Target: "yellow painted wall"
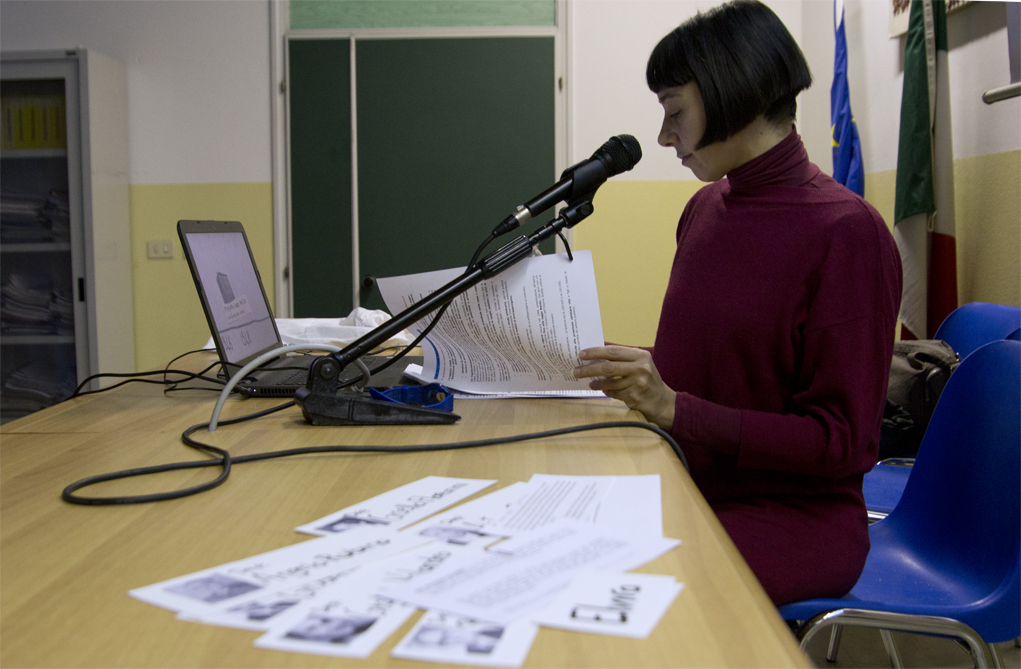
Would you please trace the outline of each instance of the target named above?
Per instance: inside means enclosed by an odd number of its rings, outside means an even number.
[[[605,340],[615,343],[646,346],[653,344],[661,306],[676,246],[675,235],[678,220],[686,202],[704,183],[693,181],[619,181],[609,181],[601,186],[594,200],[595,213],[573,229],[575,248],[592,250]]]
[[[1009,151],[956,160],[954,166],[957,267],[959,304],[977,301],[1021,306],[1021,151]],[[896,170],[866,174],[865,198],[882,214],[889,226],[893,220]]]
[[[596,214],[574,228],[575,248],[592,250],[605,338],[609,341],[634,345],[652,345],[674,252],[676,223],[687,201],[703,184],[693,181],[652,182],[616,180],[602,185],[594,201]],[[955,160],[955,205],[958,264],[959,302],[984,301],[1021,306],[1021,151],[1012,151]],[[866,174],[866,197],[892,226],[894,206],[895,170]]]
[[[210,184],[131,185],[129,192],[130,202],[131,246],[136,367],[139,371],[163,367],[176,356],[204,345],[209,337],[209,331],[176,231],[176,221],[184,219],[217,220],[237,220],[243,223],[266,289],[270,304],[274,303],[273,260],[272,189],[270,183],[220,183]],[[174,248],[173,259],[148,259],[146,245],[149,240],[172,240]]]

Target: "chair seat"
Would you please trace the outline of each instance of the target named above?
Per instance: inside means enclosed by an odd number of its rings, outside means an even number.
[[[959,618],[966,617],[966,609],[995,590],[997,584],[989,582],[990,573],[987,564],[977,561],[967,564],[955,563],[950,555],[937,552],[920,553],[900,540],[903,534],[889,525],[883,526],[887,519],[870,527],[872,546],[863,574],[849,595],[854,600],[883,602],[885,610],[912,612]],[[999,572],[1000,578],[1008,566],[1004,565]]]
[[[979,623],[973,619],[977,603],[989,597],[991,592],[999,589],[975,569],[969,569],[969,565],[934,564],[930,555],[921,555],[899,541],[897,534],[881,521],[870,526],[871,549],[861,577],[848,595],[838,599],[814,599],[780,606],[780,614],[787,620],[807,620],[821,611],[842,608],[852,608],[947,617],[975,626]],[[1010,587],[1007,582],[1000,587]]]

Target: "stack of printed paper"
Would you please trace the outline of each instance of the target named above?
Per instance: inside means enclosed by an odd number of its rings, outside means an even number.
[[[443,512],[497,482],[429,476],[297,528],[318,537],[263,554],[132,590],[132,597],[177,612],[180,619],[265,632],[255,642],[256,647],[355,658],[367,658],[420,608],[426,612],[390,652],[394,657],[477,666],[518,667],[524,662],[540,625],[580,631],[644,638],[651,632],[683,586],[671,577],[625,573],[676,547],[680,541],[662,538],[659,476],[589,477],[535,475],[529,483],[517,482]]]
[[[570,261],[566,254],[532,257],[479,284],[453,300],[422,345],[425,364],[409,368],[405,373],[427,383],[440,383],[464,395],[605,397],[572,375],[581,349],[604,345],[591,251],[578,251]],[[461,275],[464,268],[381,279],[377,283],[388,308],[396,315]],[[435,316],[435,311],[409,328],[416,336],[426,329]]]

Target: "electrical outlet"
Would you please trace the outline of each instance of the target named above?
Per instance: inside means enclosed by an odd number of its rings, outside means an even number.
[[[171,240],[151,240],[147,242],[147,255],[149,259],[168,258],[173,258],[173,245]]]

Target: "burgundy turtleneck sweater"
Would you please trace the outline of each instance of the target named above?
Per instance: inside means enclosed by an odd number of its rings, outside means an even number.
[[[699,191],[686,205],[677,229],[677,247],[653,351],[654,361],[665,383],[678,393],[672,432],[688,457],[691,475],[774,602],[846,594],[861,573],[869,546],[861,477],[875,464],[903,277],[898,250],[880,215],[867,203],[812,165],[797,133],[793,131],[780,144]]]

